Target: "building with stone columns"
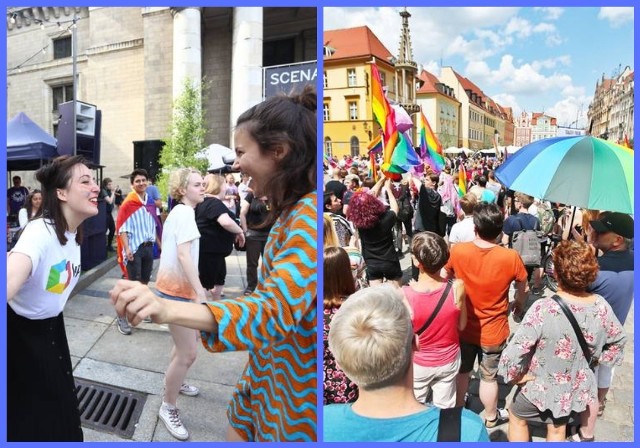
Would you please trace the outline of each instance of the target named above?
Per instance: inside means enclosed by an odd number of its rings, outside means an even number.
[[[207,133],[206,144],[217,143],[232,147],[232,127],[240,113],[263,100],[263,67],[316,60],[317,8],[241,7],[27,7],[7,8],[7,118],[22,112],[54,136],[60,119],[58,104],[72,100],[73,90],[72,25],[76,25],[76,100],[95,105],[102,112],[100,164],[104,166],[104,176],[119,180],[120,185],[128,189],[128,180],[118,178],[131,172],[134,166],[134,142],[150,143],[143,146],[153,152],[160,140],[166,138],[172,115],[172,101],[179,93],[185,76],[199,83],[204,78],[211,87],[202,102],[206,112]]]

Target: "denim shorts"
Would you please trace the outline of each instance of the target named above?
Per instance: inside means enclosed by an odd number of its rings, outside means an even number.
[[[169,295],[162,292],[156,289],[155,290],[155,294],[162,298],[181,302],[194,302],[193,300],[175,296]]]

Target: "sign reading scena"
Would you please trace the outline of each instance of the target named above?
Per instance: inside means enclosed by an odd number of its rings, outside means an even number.
[[[299,91],[307,84],[315,84],[317,75],[317,61],[310,61],[296,64],[273,66],[264,68],[264,97],[266,98],[274,95],[279,92],[283,92],[289,94],[294,91]]]

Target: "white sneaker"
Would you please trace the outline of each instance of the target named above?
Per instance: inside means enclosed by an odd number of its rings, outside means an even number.
[[[199,393],[199,389],[195,386],[184,383],[181,386],[181,387],[179,392],[184,395],[189,396],[197,396]]]
[[[180,440],[187,440],[189,436],[188,432],[182,423],[181,420],[178,408],[173,407],[163,402],[159,411],[159,416],[172,436]]]

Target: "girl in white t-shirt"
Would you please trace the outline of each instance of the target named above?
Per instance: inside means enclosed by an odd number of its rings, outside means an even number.
[[[182,168],[171,173],[169,181],[170,195],[177,203],[172,209],[163,225],[162,250],[156,283],[157,290],[165,298],[179,301],[201,303],[205,301],[207,292],[200,282],[198,271],[200,234],[195,219],[195,206],[204,200],[204,181],[199,172],[191,168]],[[165,385],[163,401],[158,414],[170,433],[179,440],[186,440],[189,435],[181,420],[176,404],[179,393],[194,396],[200,392],[196,387],[184,383],[187,372],[196,359],[198,334],[196,330],[170,323],[169,328],[174,344],[170,353],[171,358],[165,374]]]
[[[62,312],[68,298],[80,276],[80,246],[82,239],[81,223],[86,219],[97,214],[99,189],[85,160],[80,156],[62,156],[38,170],[35,177],[42,184],[43,216],[27,223],[17,244],[7,255],[7,441],[82,441],[83,437],[70,356]]]

